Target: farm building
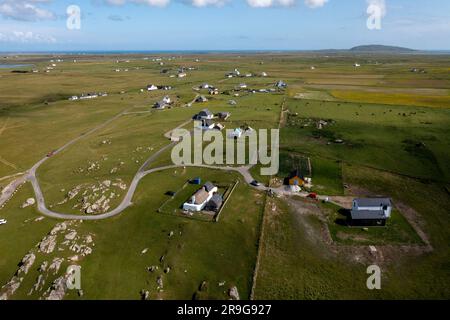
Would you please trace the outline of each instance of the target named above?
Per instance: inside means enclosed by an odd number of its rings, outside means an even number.
[[[217,212],[221,208],[223,201],[223,197],[219,193],[215,193],[212,197],[208,202],[205,207],[206,210],[211,211]]]
[[[208,100],[205,96],[201,95],[202,96],[198,96],[195,101],[198,102],[202,103],[203,102],[207,102]]]
[[[216,115],[219,119],[223,120],[227,120],[230,116],[231,114],[228,112],[220,112]]]
[[[200,111],[194,118],[203,120],[204,119],[213,119],[214,115],[212,112],[207,109],[204,109]]]
[[[203,210],[208,202],[212,199],[213,195],[218,191],[218,188],[210,182],[208,182],[192,196],[191,199],[183,204],[183,210],[192,211],[198,211],[196,212]]]
[[[219,94],[219,90],[216,88],[210,88],[209,90],[209,94],[212,95],[217,95]]]
[[[351,211],[351,221],[352,225],[374,225],[383,226],[386,224],[386,220],[391,217],[392,206],[391,199],[387,198],[360,198],[355,200],[354,198]]]
[[[287,184],[291,186],[303,186],[305,183],[305,181],[303,177],[299,172],[299,170],[293,170],[287,180],[288,183]]]
[[[288,85],[284,82],[285,81],[280,80],[274,85],[278,88],[281,89],[287,88]]]
[[[170,105],[171,101],[170,97],[169,96],[165,96],[162,100],[155,103],[154,108],[159,109],[163,109],[167,106]]]

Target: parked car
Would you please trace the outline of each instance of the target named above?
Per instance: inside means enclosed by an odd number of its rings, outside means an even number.
[[[259,181],[254,180],[250,183],[252,186],[258,187],[262,184],[258,182]]]
[[[54,150],[50,152],[47,154],[47,157],[51,157],[55,154],[56,150]]]
[[[7,220],[5,219],[0,219],[0,225],[6,224],[7,222]]]

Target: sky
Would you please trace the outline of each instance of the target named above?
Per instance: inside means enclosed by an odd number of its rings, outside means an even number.
[[[378,44],[402,46],[422,50],[450,50],[450,1],[446,0],[0,0],[0,51],[100,51],[119,50],[126,51],[149,50],[298,50],[345,49],[364,44]],[[78,8],[80,19],[77,19]]]

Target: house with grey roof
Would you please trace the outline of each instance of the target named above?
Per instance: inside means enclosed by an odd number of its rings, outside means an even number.
[[[198,116],[198,119],[213,119],[214,115],[212,112],[207,109],[204,109],[200,111],[197,116]]]
[[[353,200],[351,212],[351,221],[352,225],[373,225],[384,226],[391,215],[392,208],[392,204],[391,199],[387,198],[358,198]]]
[[[223,202],[223,198],[221,194],[217,193],[216,192],[208,202],[205,207],[206,210],[211,211],[218,212],[221,207]]]
[[[195,193],[192,196],[188,201],[183,204],[183,210],[188,211],[193,211],[198,212],[203,210],[207,204],[218,190],[217,186],[214,186],[211,182],[207,182],[207,183]]]

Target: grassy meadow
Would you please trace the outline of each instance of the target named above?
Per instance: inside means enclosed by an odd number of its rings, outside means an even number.
[[[276,178],[282,180],[294,169],[292,159],[310,159],[314,193],[333,196],[384,196],[392,198],[396,208],[387,228],[363,230],[336,224],[343,216],[335,205],[308,202],[287,198],[271,198],[249,187],[238,173],[194,168],[165,170],[150,174],[141,181],[133,198],[133,205],[116,217],[98,221],[85,221],[71,227],[81,236],[91,235],[94,240],[93,253],[81,259],[83,296],[69,291],[67,299],[141,299],[141,290],[148,291],[150,299],[229,299],[228,290],[235,285],[242,299],[249,299],[253,287],[255,299],[449,299],[449,244],[450,130],[450,62],[448,56],[330,53],[229,54],[161,55],[163,66],[150,55],[20,56],[0,58],[0,63],[25,63],[33,66],[19,68],[24,74],[0,68],[0,186],[4,187],[13,179],[8,176],[25,172],[48,153],[81,136],[80,140],[47,161],[36,172],[48,207],[55,211],[83,215],[80,205],[85,189],[96,197],[112,193],[109,205],[111,210],[121,202],[133,177],[144,162],[170,142],[164,134],[186,122],[202,109],[231,112],[231,117],[222,122],[228,130],[244,125],[259,129],[280,128],[280,170]],[[59,221],[48,218],[35,221],[40,215],[35,206],[20,208],[23,202],[34,195],[30,185],[25,183],[0,211],[0,217],[9,221],[0,227],[0,288],[13,276],[22,257],[39,243]],[[165,192],[178,190],[187,180],[197,176],[223,184],[241,180],[217,222],[156,212],[168,198]],[[13,299],[39,299],[44,291],[29,293],[39,275],[39,264],[59,257],[64,259],[60,272],[65,270],[73,253],[62,245],[63,238],[58,238],[58,246],[52,254],[37,253],[36,260]],[[370,291],[365,287],[366,266],[380,262],[383,273],[382,290]],[[287,82],[288,89],[270,93],[254,93],[235,90],[243,82],[251,89],[272,88],[278,79]],[[169,148],[148,165],[148,169],[172,164]],[[108,97],[79,101],[68,101],[69,96],[107,91]],[[174,102],[171,108],[156,110],[151,106],[167,94]],[[212,96],[196,87],[204,83],[217,86],[222,94]],[[173,90],[149,92],[145,88],[150,84],[173,86]],[[260,176],[258,164],[250,170],[254,178],[268,185],[270,177]],[[252,77],[226,78],[224,74],[236,68],[243,74],[252,73]],[[186,78],[174,77],[180,67],[188,68]],[[205,95],[210,101],[190,104],[197,95]],[[88,135],[84,134],[120,114],[116,119]],[[47,73],[44,69],[57,59],[64,59]],[[375,245],[382,255],[371,255],[368,245]],[[181,198],[166,205],[171,210],[180,206]],[[79,191],[73,199],[63,200],[78,186]],[[59,274],[53,274],[46,279],[46,289]],[[260,258],[255,283],[253,279],[258,253]],[[180,196],[184,198],[193,191],[188,188]],[[412,68],[424,69],[424,73],[412,72]],[[159,276],[165,284],[158,289]],[[192,130],[192,122],[183,127]],[[425,241],[433,248],[427,251]]]

